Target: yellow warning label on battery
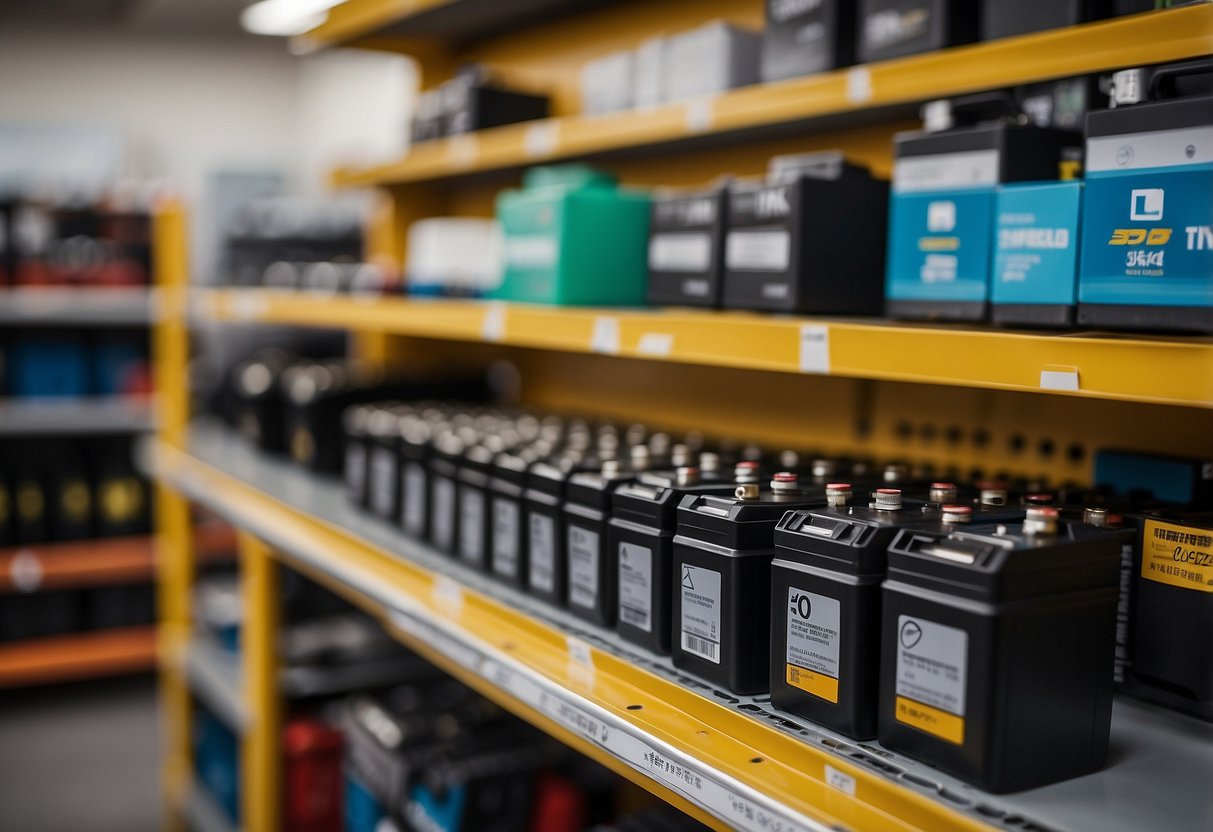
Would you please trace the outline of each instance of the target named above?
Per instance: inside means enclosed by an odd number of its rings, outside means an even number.
[[[955,744],[962,745],[964,741],[964,719],[957,716],[904,697],[898,696],[895,701],[896,720]]]
[[[1145,579],[1193,590],[1213,593],[1213,531],[1154,520],[1147,520],[1143,531],[1141,573]]]
[[[833,703],[838,703],[838,680],[839,679],[791,664],[786,664],[786,679],[788,684]]]

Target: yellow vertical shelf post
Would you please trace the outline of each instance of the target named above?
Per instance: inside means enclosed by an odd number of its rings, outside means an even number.
[[[190,599],[194,568],[194,556],[189,506],[181,495],[159,483],[155,487],[155,542],[159,628],[160,681],[159,692],[164,730],[164,786],[166,798],[166,829],[184,829],[179,810],[184,804],[192,778],[190,726],[191,706],[188,683],[178,660],[188,641],[191,624]],[[185,309],[188,286],[188,246],[185,208],[178,202],[171,201],[157,206],[153,216],[153,272],[156,291],[153,310],[152,345],[158,438],[180,448],[184,445],[189,413],[187,370],[189,345]]]
[[[252,718],[241,741],[240,759],[242,776],[240,791],[243,828],[249,832],[276,832],[280,825],[281,798],[281,701],[277,685],[279,624],[281,613],[278,567],[267,544],[245,532],[238,536],[243,601],[242,654],[245,703]]]

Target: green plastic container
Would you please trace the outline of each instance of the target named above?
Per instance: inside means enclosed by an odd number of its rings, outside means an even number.
[[[563,305],[644,305],[647,285],[647,246],[650,200],[647,194],[619,188],[612,175],[581,164],[533,168],[525,174],[522,189],[502,191],[497,200],[497,213],[504,235],[504,280],[493,296],[502,300]]]

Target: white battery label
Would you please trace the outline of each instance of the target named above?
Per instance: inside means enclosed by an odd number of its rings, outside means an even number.
[[[568,560],[569,604],[588,609],[595,609],[598,600],[599,544],[600,537],[597,532],[574,525],[569,525],[567,533]]]
[[[967,650],[968,635],[964,630],[930,621],[916,616],[900,615],[898,619],[896,672],[896,720],[956,744],[963,744],[968,655]]]
[[[840,624],[840,602],[834,598],[789,587],[786,618],[786,679],[788,684],[831,702],[838,703]]]
[[[393,512],[393,488],[395,484],[395,456],[389,449],[382,447],[375,447],[371,453],[370,464],[370,506],[373,512],[383,517],[390,517]]]
[[[493,570],[500,574],[513,575],[517,574],[517,562],[519,539],[519,518],[520,506],[512,500],[496,498],[492,502],[492,558]]]
[[[533,269],[550,268],[555,265],[558,255],[558,247],[556,239],[550,235],[535,234],[506,236],[504,258],[507,266],[522,269]]]
[[[474,564],[483,563],[484,551],[484,495],[480,490],[470,486],[461,486],[459,506],[460,524],[459,551],[461,559]]]
[[[431,521],[431,533],[434,543],[441,548],[449,548],[453,543],[455,524],[454,510],[455,506],[455,485],[451,479],[444,477],[435,477],[433,481],[433,495]]]
[[[539,513],[532,513],[529,518],[529,587],[550,594],[555,590],[555,531],[553,518]]]
[[[652,235],[649,242],[648,257],[649,268],[656,271],[701,273],[707,271],[711,264],[711,236],[706,233],[660,233]]]
[[[647,547],[621,541],[619,545],[619,563],[618,570],[619,592],[619,604],[618,615],[621,622],[637,628],[647,633],[652,631],[652,595],[653,591],[652,570],[652,550]]]
[[[427,506],[426,479],[425,471],[419,463],[413,462],[407,462],[402,473],[403,513],[403,524],[406,531],[414,535],[420,535],[423,529]]]
[[[344,471],[347,488],[354,494],[361,494],[365,484],[366,456],[365,447],[360,443],[350,443],[346,448],[344,464]]]
[[[681,613],[680,620],[682,650],[719,664],[720,659],[721,577],[719,572],[684,563],[681,576]]]
[[[727,268],[748,271],[785,271],[790,265],[790,234],[785,230],[765,230],[743,231],[730,231],[727,236],[725,257]]]

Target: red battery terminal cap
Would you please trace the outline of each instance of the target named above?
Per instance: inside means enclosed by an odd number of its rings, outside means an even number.
[[[1035,535],[1039,534],[1048,535],[1056,534],[1058,525],[1059,513],[1057,509],[1050,507],[1029,507],[1026,512],[1023,528],[1024,533],[1028,535]]]
[[[1025,495],[1024,500],[1026,504],[1033,505],[1046,505],[1053,502],[1053,495],[1044,492]]]
[[[781,493],[798,490],[799,478],[796,473],[784,471],[775,473],[771,482],[771,489],[776,492]]]
[[[934,482],[930,484],[930,489],[955,489],[956,487],[955,483],[949,482]]]
[[[841,507],[847,504],[852,496],[852,487],[850,483],[843,483],[828,483],[825,487],[825,492],[828,505],[832,507]]]
[[[894,488],[878,488],[874,493],[874,500],[873,507],[878,510],[896,510],[902,508],[902,490]]]
[[[736,481],[740,483],[757,482],[758,470],[758,463],[750,461],[743,461],[737,463],[734,468],[734,477]]]
[[[973,509],[966,505],[950,504],[941,506],[942,517],[941,518],[944,522],[955,523],[966,523],[970,521],[973,515]]]

